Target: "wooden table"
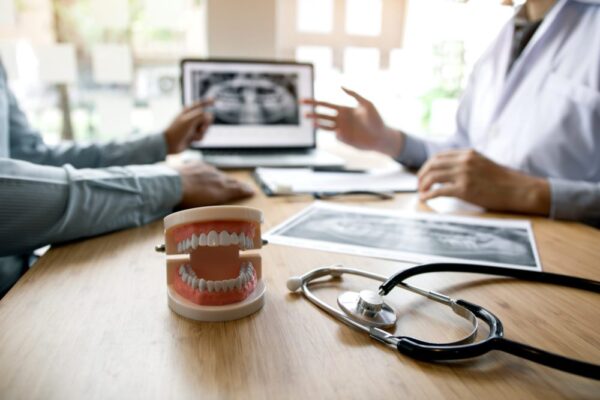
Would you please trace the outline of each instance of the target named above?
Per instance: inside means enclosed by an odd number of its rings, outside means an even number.
[[[163,255],[153,252],[154,245],[162,242],[162,222],[52,248],[0,302],[0,399],[104,399],[281,398],[304,399],[329,398],[375,399],[432,398],[600,398],[600,383],[553,370],[496,351],[473,361],[449,364],[432,364],[414,361],[375,342],[366,335],[342,325],[285,288],[287,278],[318,266],[341,261],[386,275],[402,267],[402,263],[272,245],[261,250],[268,295],[263,309],[248,318],[228,323],[198,323],[175,315],[167,306]],[[598,296],[573,290],[477,276],[446,274],[415,278],[414,283],[477,302],[495,312],[504,321],[507,337],[592,362],[600,363],[600,309]],[[578,224],[531,218],[544,270],[600,279],[600,231]],[[444,308],[408,294],[392,298],[400,314],[399,331],[426,339],[442,340],[458,338],[458,329]],[[260,194],[240,204],[265,210],[264,232],[310,204],[309,197],[268,198]],[[340,202],[397,209],[424,209],[410,193],[389,201],[378,201],[368,198],[344,199]],[[319,288],[319,294],[335,303],[333,288]],[[360,288],[360,281],[344,279],[343,288]],[[249,174],[240,172],[235,175],[250,182]]]

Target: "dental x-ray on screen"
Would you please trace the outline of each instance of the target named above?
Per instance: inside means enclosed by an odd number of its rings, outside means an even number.
[[[299,125],[299,109],[297,92],[298,74],[234,72],[224,72],[192,71],[192,80],[194,101],[205,99],[214,99],[213,111],[214,115],[214,124],[254,125]]]

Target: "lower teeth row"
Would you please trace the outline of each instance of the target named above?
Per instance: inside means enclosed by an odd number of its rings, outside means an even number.
[[[179,269],[179,275],[184,282],[193,289],[197,289],[201,291],[216,292],[222,291],[223,292],[237,289],[239,290],[255,277],[255,271],[251,262],[245,262],[240,269],[240,273],[236,279],[214,281],[212,280],[198,279],[194,271],[192,270],[190,265],[181,265]]]

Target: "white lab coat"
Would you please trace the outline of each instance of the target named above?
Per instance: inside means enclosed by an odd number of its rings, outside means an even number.
[[[538,176],[595,183],[600,182],[600,0],[559,0],[549,12],[507,75],[513,32],[513,20],[508,23],[475,66],[457,114],[457,133],[448,143],[426,143],[429,156],[448,147],[464,148],[471,147],[498,163]]]

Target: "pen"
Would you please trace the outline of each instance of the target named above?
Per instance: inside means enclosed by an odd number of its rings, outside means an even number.
[[[389,200],[394,198],[394,193],[392,192],[381,191],[361,190],[350,190],[352,191],[330,192],[315,192],[311,194],[317,199],[323,199],[323,200],[338,196],[357,195],[371,195],[379,198],[383,200]]]
[[[336,167],[313,167],[311,168],[313,172],[322,172],[343,173],[348,173],[361,174],[369,172],[367,171],[369,170],[357,169],[348,169]]]

